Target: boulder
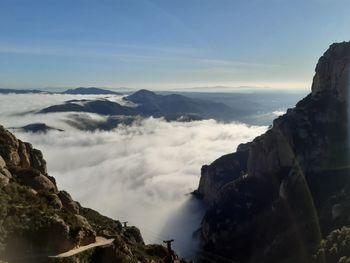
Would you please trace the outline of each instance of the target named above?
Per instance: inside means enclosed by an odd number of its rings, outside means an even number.
[[[139,229],[133,226],[129,227],[127,227],[123,229],[123,232],[124,234],[131,242],[140,244],[144,244],[144,241],[141,235],[141,233]]]
[[[79,204],[73,200],[68,192],[64,191],[59,191],[58,193],[58,197],[59,197],[62,203],[64,209],[71,212],[75,214],[79,214]]]
[[[1,155],[0,156],[0,170],[4,169],[6,167],[6,163],[4,159],[3,159]]]
[[[18,261],[18,256],[24,257],[26,253],[30,253],[33,255],[42,255],[49,254],[53,255],[68,251],[76,246],[76,244],[70,235],[70,228],[60,216],[56,215],[42,215],[41,219],[41,225],[35,229],[31,229],[31,235],[21,235],[21,233],[13,233],[7,237],[6,244],[6,257],[8,262],[24,262],[22,261]],[[34,224],[34,218],[28,219]],[[21,251],[27,251],[25,253]]]
[[[77,244],[81,246],[87,245],[95,242],[96,240],[96,233],[92,228],[87,219],[82,216],[78,215],[75,215],[76,218],[81,229],[79,231],[76,237]]]
[[[70,235],[70,228],[63,219],[58,216],[59,215],[55,215],[46,219],[51,223],[48,224],[48,228],[45,228],[40,231],[42,233],[41,237],[43,246],[45,246],[45,250],[54,252],[59,253],[65,252],[71,249],[77,245],[72,239]]]
[[[49,194],[45,193],[45,197],[48,203],[48,205],[49,205],[55,209],[60,210],[63,208],[62,202],[61,201],[57,194],[51,193]]]
[[[6,186],[9,182],[10,179],[6,176],[0,173],[0,186]]]
[[[0,169],[0,173],[4,175],[9,178],[12,178],[12,175],[8,169],[4,168],[2,169]]]
[[[19,182],[32,188],[37,191],[52,192],[54,193],[57,192],[57,187],[45,176],[39,171],[31,168],[24,169],[23,168],[19,169],[18,169],[14,172],[18,181]]]

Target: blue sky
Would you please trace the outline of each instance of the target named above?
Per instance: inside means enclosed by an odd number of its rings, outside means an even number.
[[[85,86],[145,88],[166,90],[167,89],[208,86],[244,86],[286,88],[304,88],[309,89],[317,59],[331,43],[350,40],[350,1],[344,0],[161,0],[0,0],[0,88],[55,88]]]

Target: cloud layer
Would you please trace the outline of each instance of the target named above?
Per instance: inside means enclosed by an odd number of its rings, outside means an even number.
[[[170,238],[176,239],[175,246],[181,255],[188,255],[188,250],[192,244],[191,239],[192,233],[199,225],[203,212],[198,201],[191,199],[189,193],[197,188],[200,176],[200,169],[202,165],[212,162],[221,155],[235,151],[238,144],[252,139],[265,131],[267,127],[249,126],[238,123],[222,124],[212,120],[189,122],[167,122],[161,119],[148,118],[131,126],[120,126],[116,129],[108,132],[101,131],[93,132],[85,132],[62,126],[61,120],[64,115],[45,115],[43,122],[59,128],[66,128],[64,132],[52,131],[46,134],[17,133],[18,137],[33,144],[37,148],[42,150],[48,163],[49,174],[56,178],[59,188],[67,190],[83,205],[93,208],[104,214],[114,218],[129,222],[141,229],[146,242],[160,243],[163,239]],[[38,99],[33,102],[34,96],[44,95],[7,95],[17,97],[17,101],[10,103],[1,103],[0,107],[1,117],[1,122],[7,126],[22,125],[35,121],[40,117],[31,115],[13,117],[13,113],[30,110],[41,107],[45,104],[52,104],[67,98],[49,97],[44,102]],[[20,103],[24,106],[19,109],[13,108]],[[7,101],[2,96],[1,101]]]

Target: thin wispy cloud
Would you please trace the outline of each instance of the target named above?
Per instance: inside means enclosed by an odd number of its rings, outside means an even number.
[[[197,58],[198,62],[205,64],[207,63],[211,65],[225,66],[238,67],[280,67],[280,65],[274,64],[255,63],[254,62],[250,63],[251,62],[246,62],[231,60],[217,59],[213,59]]]
[[[122,60],[126,62],[158,62],[183,63],[184,66],[192,65],[194,67],[209,67],[226,70],[233,68],[239,68],[243,69],[249,67],[255,68],[270,67],[279,67],[279,65],[240,61],[224,59],[208,58],[200,55],[205,52],[190,48],[166,47],[142,46],[131,44],[121,44],[103,43],[95,42],[94,45],[98,45],[101,47],[97,53],[96,48],[90,48],[86,46],[73,45],[69,47],[55,46],[40,46],[34,45],[30,46],[22,45],[0,45],[0,53],[5,54],[13,54],[26,55],[43,56],[68,57],[97,58],[107,60]]]

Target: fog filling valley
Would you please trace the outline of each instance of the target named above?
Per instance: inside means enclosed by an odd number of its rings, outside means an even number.
[[[200,202],[193,199],[189,193],[198,187],[201,166],[210,163],[222,155],[236,151],[238,144],[249,141],[266,130],[267,126],[249,126],[239,123],[219,123],[213,120],[186,122],[167,122],[162,119],[148,118],[137,122],[130,126],[120,125],[112,131],[87,132],[74,129],[64,122],[69,113],[39,114],[22,114],[20,113],[33,111],[72,99],[96,98],[102,96],[59,95],[40,94],[14,95],[0,95],[1,124],[8,128],[21,126],[37,122],[43,122],[52,127],[63,129],[63,132],[53,131],[46,133],[28,133],[13,131],[21,140],[30,142],[36,148],[42,151],[47,162],[49,174],[56,178],[59,189],[67,190],[72,196],[84,206],[90,207],[105,215],[139,227],[146,243],[159,243],[168,238],[175,238],[174,247],[181,256],[190,256],[191,247],[197,245],[192,240],[192,233],[199,227],[203,212]],[[108,99],[120,102],[121,96],[113,96]],[[82,113],[93,118],[105,118],[94,114]]]

